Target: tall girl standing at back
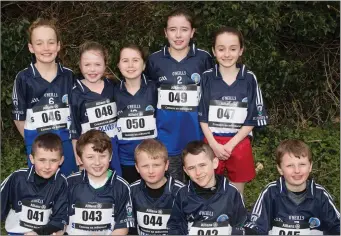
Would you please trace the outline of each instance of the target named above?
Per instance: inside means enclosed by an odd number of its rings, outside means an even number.
[[[250,140],[254,126],[266,126],[268,118],[264,107],[262,95],[255,75],[245,67],[245,65],[237,64],[238,58],[242,55],[244,47],[244,43],[242,35],[239,31],[231,27],[222,27],[214,35],[212,49],[218,63],[214,68],[203,73],[202,87],[202,95],[199,107],[199,118],[201,126],[205,136],[205,140],[212,148],[216,156],[220,159],[218,167],[215,173],[223,175],[226,167],[229,179],[238,189],[243,194],[244,187],[245,183],[251,181],[255,176],[255,171]]]
[[[158,103],[157,107],[156,118],[158,133],[158,138],[167,148],[169,155],[169,171],[172,176],[179,180],[183,180],[183,171],[181,159],[181,153],[188,142],[200,139],[202,135],[199,124],[197,110],[199,98],[201,74],[206,70],[212,67],[212,59],[209,53],[196,47],[192,40],[195,30],[193,23],[194,21],[192,15],[186,10],[180,9],[172,12],[167,16],[164,30],[168,43],[161,50],[154,53],[149,57],[147,64],[146,72],[149,78],[157,82],[158,88]]]
[[[63,143],[63,149],[64,161],[61,167],[61,172],[68,175],[77,170],[68,128],[68,124],[70,119],[69,102],[71,91],[74,83],[73,74],[71,70],[61,65],[56,59],[61,46],[60,37],[55,21],[46,19],[39,18],[31,24],[28,31],[29,35],[29,40],[28,47],[33,56],[33,60],[27,68],[18,73],[14,82],[12,97],[13,110],[12,111],[12,117],[19,132],[24,138],[26,148],[27,156],[31,155],[32,143],[39,134],[49,132],[59,135]],[[31,166],[30,158],[27,165]]]
[[[116,170],[116,173],[121,176],[121,168],[119,162],[117,151],[117,139],[116,135],[117,117],[117,111],[116,104],[114,100],[114,83],[104,76],[108,62],[108,52],[101,44],[91,41],[83,43],[80,47],[80,58],[79,64],[82,75],[78,78],[72,91],[71,102],[71,115],[72,119],[71,128],[71,136],[73,145],[75,150],[77,141],[81,134],[91,129],[96,129],[105,132],[111,139],[113,147],[112,159],[110,165],[112,169]],[[75,152],[76,159],[79,166],[81,166],[82,162]]]

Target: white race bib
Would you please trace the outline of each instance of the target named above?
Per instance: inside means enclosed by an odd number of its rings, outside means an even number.
[[[117,127],[118,131],[117,135],[119,140],[137,140],[153,138],[157,137],[156,120],[154,117],[154,111],[140,111],[142,112],[126,113],[126,112],[119,116],[117,123]]]
[[[20,214],[19,221],[20,226],[31,229],[36,229],[47,224],[49,221],[50,216],[52,211],[51,212],[51,208],[47,208],[46,205],[41,204],[36,202],[28,201],[23,200],[25,201],[22,201],[22,209]]]
[[[70,111],[67,105],[63,103],[48,105],[40,106],[36,106],[31,109],[27,109],[27,113],[25,125],[25,129],[32,130],[37,130],[38,132],[42,132],[52,130],[64,129],[68,128],[68,116],[70,116]]]
[[[100,101],[90,102],[85,104],[87,114],[89,122],[87,123],[82,124],[82,133],[84,133],[88,131],[88,130],[95,129],[100,130],[104,132],[110,137],[115,137],[116,133],[117,110],[116,103],[112,101],[109,99],[105,99]]]
[[[231,101],[215,100],[211,100],[210,103],[209,108],[208,121],[208,125],[211,131],[215,133],[232,133],[237,132],[243,125],[247,116],[247,103],[241,102]]]
[[[111,232],[113,228],[114,220],[112,216],[113,214],[113,204],[107,203],[75,203],[75,213],[70,220],[69,224],[73,229],[67,231],[73,234],[85,234],[84,230],[90,234],[97,232],[101,234],[107,234],[107,232]]]
[[[189,235],[231,235],[232,229],[227,220],[223,222],[196,222],[191,226],[189,226]]]
[[[316,230],[311,230],[308,223],[307,222],[293,223],[287,223],[274,221],[272,229],[269,231],[269,235],[319,235],[317,234],[323,235],[323,232]]]
[[[200,95],[198,91],[198,86],[194,84],[186,85],[178,85],[162,84],[158,90],[158,106],[157,104],[158,109],[170,110],[175,111],[181,111],[188,112],[197,110],[197,108],[199,101],[199,97]]]
[[[138,209],[137,212],[137,221],[138,227],[137,227],[139,235],[166,235],[168,234],[167,223],[169,219],[171,211],[171,209],[160,209],[156,210],[152,209]]]

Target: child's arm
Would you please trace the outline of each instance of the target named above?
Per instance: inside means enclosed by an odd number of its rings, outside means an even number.
[[[71,121],[70,132],[70,136],[72,140],[72,144],[77,166],[83,165],[82,164],[81,160],[77,154],[76,149],[76,145],[78,138],[79,138],[82,131],[81,125],[80,122],[80,117],[79,112],[80,108],[77,105],[77,99],[73,92],[72,94],[71,92],[71,96],[70,113]]]
[[[22,136],[23,138],[24,136],[24,129],[26,117],[27,103],[30,101],[26,101],[26,88],[23,79],[21,78],[21,74],[19,73],[16,78],[14,82],[12,94],[12,118],[18,130]]]
[[[115,221],[114,230],[112,231],[112,235],[117,235],[128,234],[128,228],[134,227],[135,226],[134,221],[134,217],[131,198],[130,193],[130,189],[128,183],[124,180],[121,177],[117,176],[116,185],[117,187],[113,193],[114,197],[115,197],[114,216]]]
[[[251,215],[251,219],[244,225],[245,231],[248,234],[247,232],[257,232],[258,235],[267,235],[270,229],[271,229],[271,225],[273,218],[272,210],[271,205],[271,197],[269,193],[268,188],[266,188],[266,189],[262,191],[257,200],[255,204]]]
[[[173,205],[171,214],[169,219],[167,223],[168,233],[170,235],[187,235],[188,233],[188,225],[186,217],[184,213],[183,214],[182,205],[181,194],[178,193],[180,193],[179,191],[175,198]]]
[[[320,218],[322,222],[321,226],[322,226],[324,232],[329,235],[340,235],[340,213],[337,209],[330,194],[323,188],[322,190],[323,192],[322,197],[321,214],[321,218]]]
[[[25,121],[15,120],[14,121],[15,125],[22,137],[24,137],[24,131]]]
[[[227,152],[227,148],[224,147],[224,145],[218,143],[215,139],[211,131],[208,126],[208,123],[202,122],[200,122],[200,125],[205,137],[206,137],[207,140],[210,147],[211,147],[214,152],[215,156],[217,157],[221,160],[227,160],[229,157],[231,153],[229,153]]]
[[[13,173],[7,177],[1,184],[1,221],[5,221],[6,218],[10,210],[11,203],[12,197],[11,191],[14,190],[13,187],[13,182],[15,178],[13,177],[14,173]]]
[[[233,217],[231,223],[231,225],[236,227],[239,226],[243,226],[244,224],[247,220],[247,211],[244,204],[243,198],[241,194],[235,186],[233,186],[234,190],[235,190],[235,194],[233,202]]]

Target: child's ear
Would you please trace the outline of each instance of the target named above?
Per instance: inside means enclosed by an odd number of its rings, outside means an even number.
[[[216,169],[218,167],[219,163],[219,159],[216,157],[214,157],[213,161],[212,159],[214,169]]]
[[[283,175],[283,172],[280,166],[279,165],[275,165],[277,166],[277,169],[280,175]]]
[[[62,156],[60,160],[59,165],[60,166],[63,164],[64,160],[64,156]]]
[[[34,54],[34,50],[32,44],[30,43],[28,43],[28,47],[30,52]]]
[[[30,154],[29,157],[30,160],[33,165],[34,165],[34,156],[33,158],[32,154]]]
[[[136,163],[135,162],[135,167],[138,173],[140,173],[139,169]]]

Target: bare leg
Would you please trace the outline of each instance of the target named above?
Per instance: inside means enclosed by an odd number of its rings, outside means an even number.
[[[237,190],[238,189],[242,196],[243,196],[244,189],[245,183],[244,182],[240,183],[239,181],[239,183],[230,181],[235,187],[236,185]]]

